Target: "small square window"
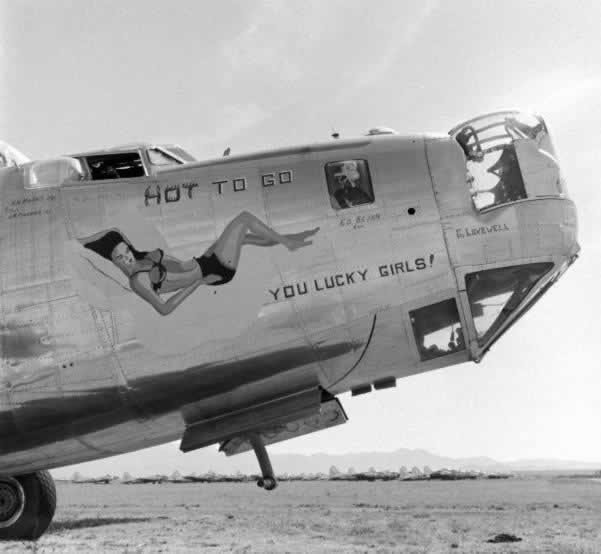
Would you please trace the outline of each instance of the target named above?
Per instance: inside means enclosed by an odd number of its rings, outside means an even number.
[[[331,205],[336,210],[344,209],[365,204],[369,204],[374,202],[374,194],[368,164],[366,160],[344,160],[342,161],[330,162],[326,164],[325,169]]]
[[[415,338],[421,360],[425,361],[456,352],[465,349],[465,341],[456,302],[453,298],[408,312],[412,324]]]

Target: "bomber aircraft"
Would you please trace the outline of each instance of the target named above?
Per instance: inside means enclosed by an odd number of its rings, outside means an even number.
[[[80,477],[72,479],[71,482],[77,484],[109,484],[117,480],[117,478],[113,476],[107,474],[106,476],[100,477],[90,478]]]
[[[0,438],[0,538],[36,539],[47,529],[55,511],[55,489],[48,470],[180,439],[184,453],[216,443],[227,456],[254,449],[263,475],[257,484],[270,491],[277,483],[265,446],[343,423],[348,420],[337,396],[347,392],[357,395],[394,386],[400,378],[472,360],[479,363],[490,347],[555,283],[578,255],[576,208],[569,197],[547,126],[541,116],[508,110],[474,118],[441,135],[401,136],[389,129],[372,129],[365,136],[198,161],[176,145],[135,144],[32,162],[6,144],[0,150],[1,327]]]
[[[154,475],[143,477],[133,478],[127,479],[122,481],[122,484],[161,484],[165,483],[169,481],[169,477],[165,475],[161,475],[157,474],[158,475]]]

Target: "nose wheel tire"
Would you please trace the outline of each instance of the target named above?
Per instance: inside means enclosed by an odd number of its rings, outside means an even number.
[[[269,491],[275,489],[277,486],[277,481],[275,478],[267,477],[265,478],[260,478],[257,482],[257,486]]]
[[[56,501],[56,492],[53,479],[47,471],[39,471],[34,473],[14,477],[0,476],[0,540],[36,540],[46,531],[55,513]]]

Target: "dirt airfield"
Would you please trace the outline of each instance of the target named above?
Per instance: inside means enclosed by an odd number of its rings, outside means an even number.
[[[59,503],[54,521],[49,530],[37,543],[9,542],[0,545],[1,552],[79,553],[92,552],[203,552],[273,553],[294,552],[462,552],[519,552],[596,553],[601,551],[601,483],[586,479],[570,479],[551,477],[530,477],[497,481],[407,482],[284,482],[273,492],[266,492],[249,483],[132,485],[111,484],[107,485],[57,483]],[[518,542],[487,543],[501,533],[522,539]]]

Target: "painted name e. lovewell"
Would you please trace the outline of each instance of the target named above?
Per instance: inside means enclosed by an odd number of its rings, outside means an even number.
[[[466,227],[460,229],[456,229],[456,233],[457,239],[462,239],[475,236],[490,234],[494,233],[510,231],[510,227],[505,223],[500,224],[488,225],[470,228]]]

